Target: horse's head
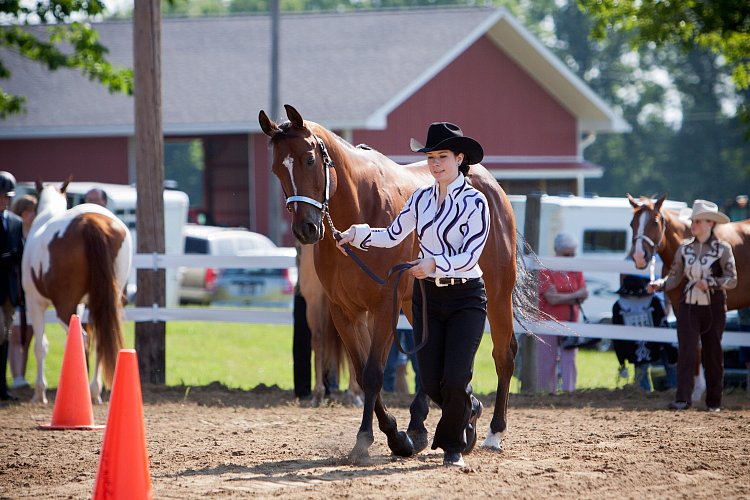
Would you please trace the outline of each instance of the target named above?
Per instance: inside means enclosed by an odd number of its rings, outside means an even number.
[[[645,269],[648,263],[658,251],[659,247],[663,244],[666,227],[664,217],[660,210],[667,195],[666,193],[653,202],[648,198],[642,197],[637,201],[628,193],[627,197],[634,210],[633,217],[631,221],[632,235],[632,242],[630,254],[637,269]]]
[[[278,124],[273,121],[261,110],[259,114],[260,125],[265,134],[270,137],[273,157],[272,170],[279,180],[286,198],[286,206],[292,215],[292,230],[297,239],[304,244],[312,244],[322,240],[324,233],[324,223],[323,216],[328,207],[328,202],[335,188],[335,174],[332,161],[328,153],[324,142],[310,130],[296,109],[289,105],[284,105],[290,122]]]
[[[51,214],[63,213],[67,208],[66,188],[73,177],[68,177],[63,183],[59,189],[51,184],[44,185],[41,181],[36,180],[36,188],[38,195],[37,213],[40,214],[47,211]]]

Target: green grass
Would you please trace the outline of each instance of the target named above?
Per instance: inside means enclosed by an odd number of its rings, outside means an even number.
[[[259,384],[276,385],[283,389],[293,389],[292,360],[292,326],[226,323],[190,322],[169,322],[167,326],[166,345],[166,385],[181,385],[196,386],[218,381],[229,387],[247,389],[253,388]],[[578,350],[578,388],[615,388],[618,363],[613,352],[599,352],[595,350]],[[485,335],[479,349],[475,363],[474,390],[481,395],[496,391],[496,377],[491,352],[492,345],[489,335]],[[47,359],[46,376],[50,387],[57,387],[65,340],[64,330],[58,325],[48,325],[47,333],[50,344],[50,352]],[[32,343],[26,378],[33,383],[35,376],[36,364]],[[126,347],[132,348],[134,344],[134,323],[125,323]],[[511,387],[512,392],[519,392],[520,382],[514,378]],[[408,380],[413,391],[414,385],[413,375],[409,367]],[[348,379],[344,374],[341,386],[345,386]]]

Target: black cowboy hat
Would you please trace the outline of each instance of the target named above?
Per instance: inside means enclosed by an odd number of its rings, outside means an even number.
[[[650,295],[647,289],[648,284],[650,280],[648,278],[632,275],[626,275],[623,279],[621,287],[616,292],[619,296],[642,297]]]
[[[484,154],[481,145],[474,139],[464,136],[462,131],[457,125],[447,122],[437,122],[431,124],[428,130],[426,143],[424,146],[415,139],[411,139],[410,144],[411,150],[415,152],[427,153],[432,151],[447,150],[464,154],[468,164],[478,164],[482,159]]]

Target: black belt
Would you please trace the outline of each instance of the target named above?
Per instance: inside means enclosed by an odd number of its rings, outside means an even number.
[[[423,280],[434,283],[436,286],[441,287],[452,285],[462,284],[466,283],[470,281],[478,280],[480,278],[453,278],[443,277],[437,278],[427,277]]]

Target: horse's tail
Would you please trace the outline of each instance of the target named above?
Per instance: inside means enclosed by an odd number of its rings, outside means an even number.
[[[529,328],[529,323],[549,320],[558,322],[550,315],[539,308],[538,301],[539,281],[538,274],[529,269],[524,258],[526,254],[536,261],[538,269],[543,267],[536,254],[522,235],[517,232],[517,237],[520,244],[516,256],[516,280],[512,296],[514,318],[528,335],[536,336]]]
[[[516,262],[517,276],[512,296],[514,318],[523,329],[525,333],[544,343],[529,327],[529,323],[537,323],[542,321],[551,322],[552,328],[566,335],[578,336],[578,333],[562,323],[556,318],[540,309],[538,303],[539,280],[538,273],[534,273],[527,266],[523,256],[527,255],[535,261],[537,269],[547,269],[541,262],[536,254],[522,235],[518,233],[518,239],[521,243],[520,248],[516,253]]]
[[[124,344],[120,316],[121,302],[120,298],[121,294],[116,275],[116,259],[119,246],[115,244],[115,236],[108,220],[98,217],[87,217],[82,229],[85,245],[85,250],[89,273],[88,298],[90,333],[95,342],[97,358],[101,361],[105,384],[111,388],[118,353]]]

